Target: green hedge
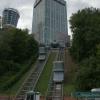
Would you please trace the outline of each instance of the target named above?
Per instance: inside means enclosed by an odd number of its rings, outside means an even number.
[[[37,56],[36,57],[32,59],[29,63],[30,64],[26,64],[24,68],[19,72],[15,75],[10,78],[10,80],[6,81],[0,88],[1,91],[3,91],[7,90],[13,86],[14,86],[14,83],[15,85],[18,81],[18,79],[19,81],[21,77],[30,69],[32,65],[36,60]]]

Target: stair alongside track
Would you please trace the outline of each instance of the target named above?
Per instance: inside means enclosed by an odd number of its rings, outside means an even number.
[[[24,100],[27,92],[33,90],[34,90],[35,87],[38,80],[40,76],[47,61],[49,55],[48,53],[47,59],[44,61],[37,61],[35,66],[28,77],[27,78],[21,87],[16,95],[14,100]]]

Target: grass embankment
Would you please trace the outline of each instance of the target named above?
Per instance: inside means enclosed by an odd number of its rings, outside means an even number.
[[[65,74],[64,87],[64,95],[66,96],[70,96],[71,93],[75,91],[75,86],[74,82],[75,74],[77,67],[77,66],[72,58],[68,49],[65,51]]]
[[[3,77],[2,75],[1,80],[3,81],[0,81],[0,85],[1,87],[5,86],[7,87],[3,90],[0,90],[0,95],[3,95],[14,96],[17,92],[20,87],[23,83],[26,78],[29,74],[31,69],[35,68],[34,67],[35,59],[32,63],[32,61],[29,63],[28,61],[26,65],[26,63],[21,65],[20,67],[22,67],[20,71],[14,74],[9,74],[8,72],[8,76],[6,73]]]
[[[52,52],[50,55],[46,64],[44,67],[44,69],[40,77],[36,86],[35,91],[39,91],[42,95],[46,95],[47,90],[49,81],[51,74],[53,66],[53,61],[54,61],[57,54],[58,53]]]

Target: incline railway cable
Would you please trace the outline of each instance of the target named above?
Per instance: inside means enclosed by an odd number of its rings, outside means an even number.
[[[48,58],[50,54],[51,53],[48,53],[47,58],[45,61],[37,61],[36,64],[33,69],[30,73],[26,80],[24,82],[19,90],[16,95],[14,99],[15,100],[25,100],[26,93],[29,91],[34,90],[34,89],[39,78],[43,70]]]
[[[57,83],[53,81],[53,73],[52,71],[50,81],[48,86],[47,97],[46,95],[46,100],[63,100],[63,83]],[[64,49],[60,49],[58,53],[58,55],[56,59],[58,61],[63,61],[64,57],[63,59],[64,55]]]

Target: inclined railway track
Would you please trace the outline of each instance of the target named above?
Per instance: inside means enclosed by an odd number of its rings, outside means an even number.
[[[47,93],[46,100],[63,100],[63,83],[57,83],[53,82],[53,73],[52,71],[51,75],[48,87]],[[59,61],[63,61],[64,59],[64,49],[60,49],[58,52],[58,54],[56,60]]]
[[[54,84],[54,91],[53,89],[54,92],[52,94],[52,100],[63,100],[63,84]]]
[[[59,53],[57,59],[57,61],[63,61],[64,59],[64,49],[60,48],[62,49],[59,49]]]
[[[14,100],[25,100],[26,93],[29,91],[34,90],[35,87],[38,80],[40,76],[47,61],[48,57],[47,58],[45,61],[37,61],[36,65],[34,66],[33,70],[31,70],[30,74],[25,81],[21,87],[16,95]],[[49,57],[49,54],[48,55]]]

